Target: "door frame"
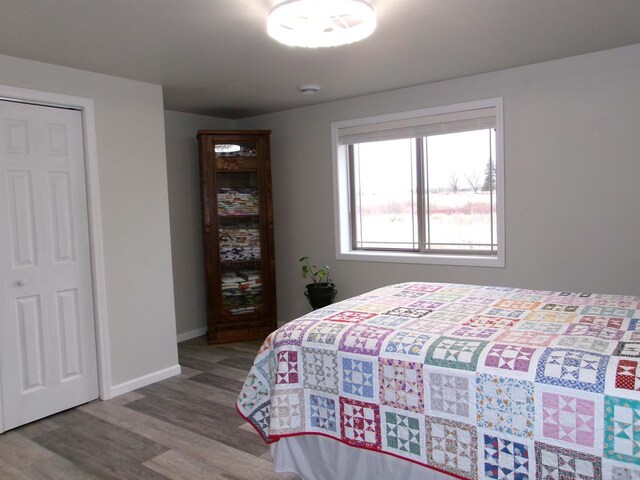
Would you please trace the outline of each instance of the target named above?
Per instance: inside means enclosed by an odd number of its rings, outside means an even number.
[[[111,371],[106,282],[99,187],[96,135],[93,99],[2,85],[0,83],[0,99],[54,107],[70,107],[81,111],[83,136],[86,192],[88,211],[88,218],[94,318],[95,325],[98,374],[99,398],[103,401],[113,397],[111,390]],[[2,411],[0,408],[0,432],[4,432],[4,421]]]

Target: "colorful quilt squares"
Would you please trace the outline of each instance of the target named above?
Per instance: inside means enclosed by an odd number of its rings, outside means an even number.
[[[604,451],[605,457],[611,458],[622,462],[631,463],[636,465],[640,465],[640,400],[633,400],[629,399],[607,396],[605,398],[605,432]]]
[[[238,401],[243,409],[253,410],[258,405],[262,403],[269,394],[269,390],[266,384],[252,372],[250,372],[245,381],[244,387],[239,396]]]
[[[386,405],[413,412],[421,413],[424,412],[423,394],[423,388],[422,363],[417,363],[385,358],[381,358],[379,365],[380,401],[381,405]]]
[[[608,357],[600,354],[571,349],[547,348],[543,353],[538,363],[536,371],[536,382],[600,393],[604,392],[604,381]]]
[[[424,297],[434,301],[439,301],[447,303],[450,302],[456,302],[464,296],[463,294],[459,294],[443,292],[437,292],[428,294]]]
[[[478,426],[520,437],[533,438],[533,425],[535,416],[534,391],[532,382],[485,374],[479,374],[476,378],[476,413]]]
[[[416,299],[411,298],[395,296],[396,295],[388,295],[390,296],[377,297],[369,299],[370,303],[374,303],[384,305],[389,309],[396,306],[402,306],[407,305],[412,303]]]
[[[343,441],[351,445],[374,450],[381,450],[381,445],[380,414],[378,405],[347,399],[340,396],[341,428],[341,434]]]
[[[555,343],[555,347],[563,347],[581,350],[587,350],[599,353],[611,353],[614,349],[616,342],[609,341],[591,337],[568,337],[562,336]]]
[[[299,380],[299,368],[298,359],[299,353],[294,350],[280,350],[275,354],[276,362],[276,371],[275,380],[276,384],[298,384]]]
[[[338,394],[338,386],[339,376],[337,352],[313,348],[302,347],[302,360],[304,375],[304,387],[307,388],[328,393]]]
[[[287,390],[274,394],[271,398],[271,409],[270,430],[271,434],[284,434],[294,432],[301,428],[305,427],[305,421],[304,398],[302,390]]]
[[[277,348],[284,345],[301,345],[306,331],[313,325],[316,323],[315,320],[306,319],[302,319],[297,323],[287,323],[277,330],[274,339],[274,346]]]
[[[475,338],[488,339],[495,335],[499,330],[492,328],[473,327],[467,326],[463,326],[453,331],[449,334],[453,335],[470,338]]]
[[[343,332],[342,336],[339,343],[339,351],[370,355],[378,355],[386,337],[391,334],[393,330],[379,327],[375,327],[367,325],[354,325]]]
[[[534,347],[541,347],[548,346],[558,335],[538,332],[515,330],[510,330],[497,337],[497,341],[504,343],[511,343]]]
[[[617,298],[607,299],[596,299],[592,304],[599,306],[604,306],[626,308],[636,308],[636,301],[622,298],[621,296]]]
[[[306,341],[312,343],[316,343],[326,345],[334,345],[339,334],[347,326],[346,324],[327,322],[319,322],[309,329],[307,336]]]
[[[552,322],[543,322],[521,321],[518,325],[516,329],[519,330],[524,330],[534,332],[550,333],[551,334],[558,333],[566,328],[562,323]]]
[[[616,369],[615,387],[620,389],[640,391],[640,369],[639,362],[635,360],[619,359]]]
[[[603,465],[603,479],[622,480],[640,480],[640,468],[635,468],[629,465],[624,466],[616,465],[609,465],[606,461]]]
[[[439,312],[443,312],[452,313],[456,314],[460,316],[469,316],[478,314],[484,311],[486,307],[482,305],[469,304],[459,303],[451,303],[440,308]]]
[[[578,305],[571,305],[551,303],[547,303],[541,307],[541,311],[561,312],[566,313],[573,313],[577,311],[581,307]]]
[[[427,416],[425,424],[426,448],[427,459],[429,464],[448,472],[470,479],[477,479],[477,438],[476,427],[459,422]]]
[[[360,305],[352,307],[352,310],[366,313],[371,313],[380,314],[389,311],[389,306],[373,303],[365,303]]]
[[[346,311],[339,312],[326,318],[327,321],[336,322],[355,323],[359,323],[375,316],[375,313],[360,312],[356,311],[344,310]]]
[[[413,291],[406,289],[408,290],[403,290],[399,291],[396,293],[392,294],[392,296],[402,298],[416,299],[421,298],[425,295],[424,293],[417,291]]]
[[[535,442],[536,474],[536,480],[602,480],[602,461],[600,457],[552,445],[539,442]]]
[[[491,348],[487,354],[485,360],[485,365],[489,367],[497,368],[514,371],[528,372],[532,358],[536,350],[533,348],[523,346],[495,343]]]
[[[588,336],[608,340],[621,340],[624,331],[615,328],[605,327],[596,325],[582,324],[578,323],[570,325],[565,331],[565,335],[574,336]]]
[[[581,313],[585,315],[590,315],[608,317],[617,317],[630,318],[634,316],[637,310],[633,309],[629,309],[612,307],[604,307],[591,305],[583,307]]]
[[[344,395],[363,397],[367,399],[372,399],[376,391],[377,383],[376,379],[377,371],[377,365],[374,365],[374,360],[366,360],[354,358],[342,358],[342,379],[340,392]]]
[[[413,284],[409,284],[406,286],[406,290],[409,291],[424,293],[431,293],[436,292],[443,289],[445,287],[442,285],[426,283],[415,283]]]
[[[400,306],[386,312],[387,315],[408,318],[421,318],[426,316],[433,311],[428,309],[404,306]]]
[[[579,319],[578,323],[582,324],[586,324],[603,327],[610,328],[618,329],[622,326],[624,319],[620,317],[612,317],[590,316],[583,316]]]
[[[548,311],[533,311],[528,313],[525,317],[526,320],[534,322],[546,322],[569,323],[575,321],[576,317],[575,313],[558,312]]]
[[[396,332],[388,338],[386,346],[384,349],[385,352],[399,355],[414,357],[422,357],[426,344],[431,337],[427,335],[412,331],[407,331],[401,330]]]
[[[475,327],[488,327],[493,328],[504,329],[512,327],[517,324],[518,324],[519,320],[517,319],[513,319],[498,317],[482,315],[478,315],[471,318],[463,323],[463,325]]]
[[[337,433],[337,420],[336,401],[335,399],[319,395],[311,394],[309,396],[309,425],[314,428],[329,433]]]
[[[378,326],[390,328],[397,328],[402,326],[413,320],[408,318],[384,315],[380,315],[368,320],[362,323],[365,325]]]
[[[422,320],[429,320],[436,323],[446,324],[448,323],[450,328],[454,324],[460,323],[466,316],[453,311],[435,310]]]
[[[502,296],[510,299],[527,301],[534,302],[540,302],[546,299],[553,292],[545,291],[540,291],[523,289],[519,289],[514,292],[506,295],[503,294]]]
[[[247,420],[251,423],[264,438],[268,438],[271,433],[269,429],[270,424],[271,406],[271,400],[266,400],[266,401],[257,407],[256,407],[246,416]]]
[[[613,353],[614,356],[631,357],[637,358],[640,357],[640,342],[619,342]]]
[[[486,306],[491,305],[497,300],[493,297],[489,297],[475,296],[471,295],[460,299],[460,303],[469,304],[473,304]]]
[[[421,300],[415,301],[409,304],[407,307],[424,309],[432,311],[444,305],[444,302],[435,301],[426,299],[428,300]]]
[[[464,370],[475,370],[480,354],[488,342],[486,341],[461,339],[449,337],[441,337],[429,347],[426,355],[425,362],[427,364]]]
[[[430,319],[421,319],[410,322],[403,326],[403,329],[410,330],[418,331],[425,334],[432,335],[439,335],[449,331],[456,326],[446,322],[442,322]]]
[[[424,435],[422,423],[422,418],[408,415],[409,414],[386,411],[382,413],[383,427],[383,444],[391,451],[399,452],[418,457],[422,457]]]
[[[508,440],[491,435],[484,434],[483,450],[484,468],[484,474],[486,478],[500,480],[530,480],[530,448],[526,444]]]
[[[509,299],[503,299],[495,302],[495,307],[499,308],[521,310],[536,310],[539,305],[540,307],[540,302],[535,302],[519,300]]]
[[[596,412],[595,403],[591,400],[565,395],[547,392],[542,392],[542,414],[543,436],[575,445],[594,448],[595,440],[595,418]]]
[[[494,307],[482,313],[488,316],[492,316],[513,319],[518,319],[522,318],[525,314],[527,310],[513,310],[505,308],[500,308]]]
[[[472,402],[469,378],[448,373],[428,372],[426,374],[426,399],[428,411],[435,416],[453,416],[469,418],[471,414],[471,408]]]

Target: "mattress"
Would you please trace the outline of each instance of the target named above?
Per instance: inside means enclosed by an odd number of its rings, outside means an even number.
[[[237,400],[238,411],[269,443],[298,435],[319,435],[359,448],[393,457],[457,478],[480,479],[640,479],[640,297],[583,293],[542,291],[488,286],[411,282],[381,288],[308,314],[281,327],[264,341]]]

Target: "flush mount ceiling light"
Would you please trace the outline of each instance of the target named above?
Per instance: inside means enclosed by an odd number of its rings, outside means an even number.
[[[376,29],[376,17],[373,9],[365,0],[285,0],[273,8],[269,14],[267,21],[267,30],[269,35],[276,40],[286,45],[311,48],[337,46],[359,41],[369,36]]]

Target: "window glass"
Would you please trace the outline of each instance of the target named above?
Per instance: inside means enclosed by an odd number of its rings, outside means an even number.
[[[428,229],[425,248],[436,250],[485,250],[496,251],[495,161],[493,155],[495,148],[495,136],[493,128],[481,130],[430,136],[422,140],[426,153],[425,159],[428,187],[425,201],[427,205],[425,222]]]

